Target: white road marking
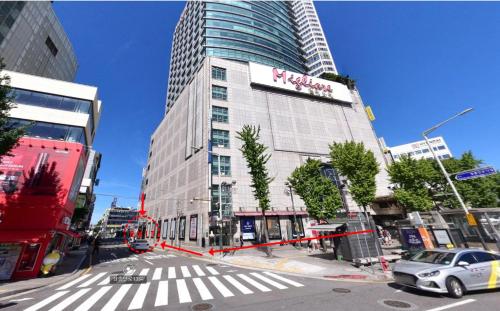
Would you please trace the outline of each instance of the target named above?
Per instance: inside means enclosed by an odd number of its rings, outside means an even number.
[[[91,296],[82,304],[74,311],[87,311],[105,294],[113,287],[111,286],[106,286],[101,288]]]
[[[270,279],[259,274],[254,272],[255,273],[249,273],[253,276],[275,287],[279,289],[287,289],[287,287]]]
[[[191,277],[191,275],[187,267],[188,266],[181,266],[181,270],[183,277],[188,278],[186,277]]]
[[[192,268],[194,269],[198,276],[204,276],[206,275],[199,266],[200,265],[193,265]]]
[[[266,274],[272,277],[281,281],[289,284],[296,287],[303,287],[304,285],[286,278],[283,277],[279,275],[275,274],[271,272],[264,272],[264,274]]]
[[[153,265],[153,263],[147,260],[144,260],[145,262],[151,265]]]
[[[179,298],[179,302],[182,303],[192,302],[186,283],[184,279],[178,279],[177,281],[176,279],[177,285],[177,289]]]
[[[107,277],[102,281],[99,283],[97,284],[100,285],[108,285],[110,282],[110,276]]]
[[[466,300],[465,300],[450,304],[435,308],[427,310],[428,311],[439,311],[455,307],[466,304],[476,301],[475,299],[468,299]]]
[[[153,274],[152,280],[159,280],[161,279],[162,269],[163,268],[156,268]]]
[[[139,274],[141,276],[147,276],[148,272],[149,272],[149,268],[145,268],[144,270],[143,268]]]
[[[140,285],[130,304],[128,308],[128,310],[141,309],[142,307],[150,285],[150,282],[148,282]]]
[[[66,284],[61,287],[57,288],[57,290],[63,290],[68,288],[78,283],[91,276],[91,274],[86,274]]]
[[[224,275],[223,277],[239,290],[244,294],[252,294],[253,292],[245,286],[231,276],[229,275]]]
[[[160,281],[158,287],[155,304],[154,306],[161,306],[168,305],[168,281]]]
[[[225,297],[230,297],[235,295],[221,282],[215,277],[213,276],[209,277],[208,278],[221,294]]]
[[[131,288],[132,284],[123,284],[119,289],[106,304],[101,310],[104,311],[111,311],[115,310],[118,305],[122,300],[125,296],[130,288]]]
[[[213,275],[219,275],[219,273],[212,267],[207,266],[206,269]]]
[[[86,287],[97,281],[99,279],[106,274],[108,273],[106,272],[101,272],[89,280],[85,282],[78,286],[79,287]]]
[[[28,298],[24,298],[9,300],[9,302],[20,302],[35,299],[30,297],[29,298],[27,297]]]
[[[24,310],[27,311],[35,311],[40,309],[59,298],[64,295],[68,293],[70,291],[60,291],[53,295],[30,307]]]
[[[49,310],[50,311],[61,311],[63,310],[89,291],[92,289],[90,288],[86,288],[78,291],[74,294],[70,296],[58,304],[54,307]]]
[[[169,267],[168,270],[168,279],[173,279],[171,278],[175,279],[176,278],[176,274],[175,267]]]
[[[208,289],[200,278],[193,278],[193,281],[199,292],[202,299],[203,300],[208,300],[213,299],[213,297],[209,291]]]
[[[247,276],[243,274],[238,274],[238,278],[239,277],[253,286],[260,290],[264,292],[268,292],[272,290]]]

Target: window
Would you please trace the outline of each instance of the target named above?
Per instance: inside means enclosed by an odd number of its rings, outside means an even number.
[[[461,255],[459,259],[458,258],[457,263],[461,261],[464,261],[470,264],[474,264],[478,262],[477,261],[472,254],[473,253],[467,253],[462,255]]]
[[[230,156],[220,156],[220,161],[221,163],[220,168],[220,172],[221,176],[230,176],[231,174]],[[219,165],[218,161],[218,157],[215,156],[211,158],[213,159],[212,166],[212,175],[218,175],[218,169]]]
[[[444,150],[445,148],[445,146],[441,145],[437,147],[439,151],[440,150]]]
[[[58,50],[56,46],[50,37],[51,36],[48,36],[45,42],[46,44],[53,56],[56,56],[58,52]]]
[[[212,142],[213,146],[215,146],[223,148],[229,148],[229,131],[224,130],[212,129]]]
[[[227,100],[227,89],[228,88],[224,87],[213,85],[212,88],[212,98],[214,99],[223,100]]]
[[[221,198],[222,212],[223,216],[229,216],[231,213],[232,198],[231,197],[231,186],[223,183],[221,195],[220,194]],[[212,212],[216,213],[218,216],[219,206],[219,185],[212,185],[211,192],[211,196],[212,200],[211,205]]]
[[[475,258],[476,258],[479,263],[483,262],[487,262],[491,261],[496,260],[495,256],[492,254],[485,252],[474,252],[473,254]]]
[[[212,109],[212,120],[218,122],[224,123],[228,123],[228,108],[224,107],[213,106]]]
[[[427,153],[431,150],[427,149],[423,149],[422,151],[423,153]]]
[[[449,154],[446,154],[442,156],[443,159],[447,159],[451,157],[450,156]]]
[[[45,139],[49,139],[80,143],[87,146],[84,128],[58,124],[48,123],[36,121],[30,121],[18,119],[10,118],[7,126],[11,126],[14,128],[22,127],[26,127],[26,131],[25,135],[29,137],[33,137]]]
[[[224,68],[216,67],[212,67],[212,78],[215,79],[219,80],[226,81],[226,69]]]
[[[280,227],[279,218],[276,216],[271,216],[266,218],[268,231],[269,239],[275,239],[273,240],[279,239],[277,240],[281,239],[281,231]]]

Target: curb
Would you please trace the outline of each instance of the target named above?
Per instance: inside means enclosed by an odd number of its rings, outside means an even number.
[[[89,255],[88,249],[87,251],[78,264],[77,268],[72,271],[73,272],[68,273],[68,276],[54,283],[51,283],[30,288],[13,290],[8,292],[0,293],[0,301],[11,299],[21,295],[35,292],[40,290],[46,287],[51,287],[56,286],[63,282],[67,282],[69,279],[76,278],[75,275],[79,276],[81,275],[76,273],[79,271],[82,265]],[[82,274],[87,272],[87,270],[83,271],[82,270]]]

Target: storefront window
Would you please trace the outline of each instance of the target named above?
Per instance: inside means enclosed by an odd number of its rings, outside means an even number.
[[[185,231],[186,217],[181,217],[179,223],[179,239],[185,239]]]
[[[297,233],[300,233],[300,237],[304,237],[304,230],[303,225],[302,216],[296,216],[297,221],[295,224],[295,218],[292,216],[290,216],[290,219],[292,231],[292,235],[295,239],[297,237]]]
[[[281,233],[279,219],[276,215],[276,217],[267,217],[266,219],[267,223],[267,227],[268,231],[269,239],[281,239]]]

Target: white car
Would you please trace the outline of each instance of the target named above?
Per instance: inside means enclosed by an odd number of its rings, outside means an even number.
[[[150,249],[150,246],[148,241],[144,239],[138,239],[131,243],[130,244],[130,245],[133,250],[140,251],[146,251]]]

